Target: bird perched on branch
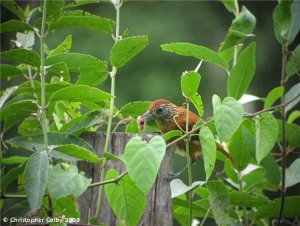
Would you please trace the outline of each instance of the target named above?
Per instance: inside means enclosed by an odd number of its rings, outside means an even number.
[[[147,119],[152,118],[160,129],[162,134],[164,134],[172,130],[177,130],[179,129],[185,131],[186,127],[186,123],[187,115],[185,114],[189,114],[188,121],[188,130],[191,131],[193,127],[201,118],[191,111],[187,111],[184,107],[179,107],[167,100],[162,99],[158,99],[153,102],[149,107],[147,112],[140,117],[139,116],[138,122],[141,129],[144,125]],[[200,157],[201,153],[201,141],[199,140],[199,136],[191,136],[189,145],[190,149],[190,155],[192,163],[193,163]],[[186,155],[186,148],[184,140],[180,140],[176,144],[178,148],[177,152],[182,155]],[[216,149],[220,152],[233,162],[235,161],[232,158],[224,148],[220,144],[216,143]]]

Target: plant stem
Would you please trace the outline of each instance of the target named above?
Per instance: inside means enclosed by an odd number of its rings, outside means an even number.
[[[111,83],[111,93],[110,106],[108,116],[108,123],[106,133],[105,143],[103,152],[107,152],[109,151],[109,147],[111,131],[113,116],[114,105],[115,91],[115,79],[117,71],[117,68],[113,65],[111,73],[110,71]],[[120,13],[121,1],[115,5],[116,11],[116,29],[115,42],[119,42],[120,18]],[[97,205],[96,211],[95,215],[98,216],[100,212],[103,196],[103,186],[100,186],[99,189]],[[101,166],[100,181],[99,183],[103,182],[106,174],[106,161],[105,159]]]
[[[40,36],[40,47],[41,63],[40,67],[41,85],[41,109],[40,107],[41,115],[41,126],[43,131],[44,143],[44,147],[47,152],[48,152],[48,130],[46,112],[47,108],[46,106],[46,102],[45,79],[46,75],[45,66],[45,61],[44,44],[45,32],[46,20],[47,4],[47,0],[44,0],[43,11],[42,24]]]
[[[281,179],[282,179],[281,184],[281,192],[280,207],[278,215],[277,224],[279,226],[281,222],[285,201],[286,187],[285,189],[286,165],[286,154],[287,150],[286,129],[286,115],[284,101],[284,97],[286,82],[286,65],[288,52],[288,48],[287,45],[283,45],[282,48],[282,61],[281,82],[281,87],[282,85],[284,91],[281,98],[281,104],[283,105],[281,110],[282,130],[282,150],[281,148],[282,156],[282,167],[281,174],[282,172]]]
[[[190,140],[190,136],[189,135],[185,138],[186,154],[187,159],[188,173],[188,186],[191,186],[192,182],[192,173],[191,166],[190,149],[189,144]],[[188,194],[189,198],[189,225],[191,225],[192,221],[192,190],[190,190]],[[189,132],[189,103],[187,100],[186,111],[187,109],[186,120],[186,134],[190,133]]]
[[[211,208],[210,206],[206,213],[200,225],[200,226],[204,226],[204,224],[210,212]]]
[[[238,178],[239,188],[239,192],[243,193],[241,192],[243,192],[242,177],[241,173],[239,171],[238,173]],[[244,220],[242,221],[244,221],[244,225],[248,225],[248,219],[246,209],[245,207],[241,208],[243,209]]]
[[[90,184],[89,187],[92,187],[99,186],[112,183],[116,183],[121,179],[128,174],[128,171],[125,171],[117,177],[113,179],[105,180],[107,181],[102,181]]]

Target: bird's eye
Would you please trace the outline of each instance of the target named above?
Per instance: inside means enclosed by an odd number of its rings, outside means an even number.
[[[158,114],[162,114],[163,112],[163,108],[162,107],[158,107],[156,110],[157,115]]]

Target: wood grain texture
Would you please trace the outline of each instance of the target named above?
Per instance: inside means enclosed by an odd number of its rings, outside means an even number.
[[[169,226],[173,225],[172,216],[172,205],[170,183],[162,179],[168,174],[172,172],[172,151],[168,149],[163,160],[156,180],[153,186],[147,196],[147,206],[143,216],[138,225],[143,226],[153,226],[158,225],[165,226]],[[78,210],[81,215],[81,223],[88,223],[88,216],[93,216],[96,210],[98,193],[99,187],[93,187],[87,189],[78,199]],[[110,146],[110,153],[117,155],[123,154],[125,146],[129,139],[137,135],[135,134],[117,133],[113,133],[111,137]],[[104,196],[98,221],[109,226],[118,226],[118,221],[109,205],[105,195]],[[102,152],[104,147],[105,137],[105,133],[101,132],[94,132],[92,133],[86,133],[82,136],[87,142],[91,144],[96,151],[98,156],[102,156]],[[85,172],[86,177],[91,178],[93,183],[99,181],[100,175],[100,169],[99,165],[83,162],[78,163],[79,170]],[[126,170],[123,162],[110,160],[107,165],[107,169],[116,169],[120,174]],[[144,140],[149,141],[152,137],[152,135],[140,135]]]

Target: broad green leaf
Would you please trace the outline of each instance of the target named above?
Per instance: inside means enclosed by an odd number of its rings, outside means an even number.
[[[288,123],[292,123],[297,120],[300,116],[300,110],[296,110],[292,112],[291,112],[289,116],[288,117]]]
[[[71,144],[67,144],[63,145],[57,146],[53,149],[59,152],[63,153],[78,159],[87,161],[95,163],[99,162],[99,159],[97,155],[93,152],[92,151],[77,145]]]
[[[32,151],[38,150],[39,151],[43,150],[44,148],[43,134],[34,134],[36,135],[31,135],[15,137],[7,140],[6,142],[12,145],[17,147],[21,147],[27,150]],[[85,148],[91,150],[93,150],[91,146],[88,144],[82,139],[72,134],[60,133],[48,133],[48,142],[49,146],[53,146],[69,144],[77,145]],[[54,151],[51,151],[52,155]]]
[[[226,97],[221,103],[221,98],[214,94],[213,99],[213,109],[215,120],[216,129],[221,142],[229,140],[230,138],[239,127],[242,121],[244,112],[242,107],[235,99],[231,97]]]
[[[263,166],[265,173],[265,178],[273,185],[277,186],[280,184],[281,178],[281,174],[279,166],[276,162],[274,157],[273,157],[270,152],[261,162],[262,167]]]
[[[97,0],[83,0],[85,1],[80,0],[76,0],[73,2],[66,2],[65,8],[71,8],[85,5],[95,3],[97,3]]]
[[[5,90],[1,93],[0,102],[0,110],[2,107],[6,102],[13,94],[18,88],[18,86],[12,86],[14,87],[10,87]]]
[[[239,171],[241,171],[246,168],[249,163],[251,159],[251,156],[247,149],[247,145],[244,140],[243,135],[243,129],[244,127],[242,123],[238,130],[234,133],[231,139],[228,147],[229,151],[230,154],[235,161],[236,163],[235,168]]]
[[[238,4],[237,0],[220,0],[224,5],[229,12],[233,12],[235,15],[238,10],[237,8],[236,10],[236,6],[238,6]]]
[[[252,79],[254,75],[256,66],[255,61],[255,53],[256,45],[255,43],[251,43],[240,55],[237,62],[233,67],[230,72],[230,74],[227,81],[227,91],[228,95],[233,97],[236,99],[240,99],[245,92],[249,86]]]
[[[286,196],[285,199],[285,203],[283,211],[283,217],[287,217],[285,218],[292,217],[296,217],[300,216],[300,210],[299,206],[300,200],[300,196]],[[276,198],[273,203],[266,205],[260,207],[255,214],[255,218],[257,219],[269,217],[277,217],[280,206],[280,198]]]
[[[135,133],[137,134],[141,132],[138,124],[137,120],[134,119],[129,122],[131,123],[128,123],[127,127],[126,125],[125,133]]]
[[[288,42],[288,37],[290,30],[291,20],[291,16],[290,9],[291,1],[280,1],[273,11],[273,18],[274,30],[275,36],[277,40],[280,44],[287,44]]]
[[[192,96],[191,95],[190,99],[197,111],[199,116],[203,116],[204,113],[202,100],[201,96],[198,94],[196,94]]]
[[[18,156],[14,155],[14,156],[3,158],[2,159],[2,164],[6,165],[17,164],[21,164],[25,163],[28,159],[28,157],[20,156]]]
[[[1,1],[1,5],[3,6],[15,15],[21,20],[25,19],[24,18],[24,14],[23,9],[19,6],[21,5],[17,4],[14,0],[4,0],[6,1]]]
[[[15,61],[21,63],[23,63],[37,67],[41,66],[40,65],[40,57],[38,53],[33,50],[21,49],[12,49],[8,51],[1,52],[1,59],[6,60],[10,60]]]
[[[62,43],[58,45],[55,49],[51,50],[49,54],[47,55],[50,56],[51,56],[59,54],[63,54],[67,52],[71,49],[72,43],[72,35],[68,35]]]
[[[119,161],[124,162],[124,155],[118,155],[118,156],[108,152],[103,152],[103,158],[105,158],[111,160],[115,160]]]
[[[240,192],[233,191],[229,193],[230,201],[231,205],[235,206],[248,207],[253,207],[257,208],[261,206],[271,204],[272,202],[266,196],[256,193],[254,193]]]
[[[146,206],[146,197],[144,193],[137,188],[133,180],[127,175],[126,175],[116,184],[113,183],[105,185],[105,193],[107,198],[110,205],[120,222],[124,222],[127,226],[133,226],[137,225],[139,221],[143,214],[144,210]],[[105,180],[113,179],[119,176],[118,172],[114,169],[110,169],[106,176]]]
[[[33,31],[33,27],[31,25],[27,24],[24,22],[17,20],[9,20],[9,21],[2,23],[1,22],[0,29],[0,33],[11,32],[20,32],[29,31]]]
[[[48,66],[63,62],[67,65],[68,69],[73,72],[86,73],[91,73],[91,72],[100,74],[106,71],[107,71],[107,63],[106,61],[102,61],[93,56],[84,54],[76,53],[62,53],[64,54],[60,54],[52,55],[46,58],[45,64]]]
[[[214,51],[206,47],[202,46],[200,46],[188,43],[173,43],[169,44],[165,44],[161,45],[161,46],[163,50],[168,52],[172,52],[179,55],[188,56],[194,57],[200,60],[217,65],[225,69],[226,70],[228,69],[228,65],[226,61]]]
[[[18,76],[23,75],[23,71],[18,68],[14,66],[5,64],[1,64],[0,67],[1,74],[0,72],[1,79],[2,78],[6,78],[14,76]]]
[[[47,182],[49,163],[48,155],[46,151],[39,151],[41,152],[36,152],[30,156],[26,165],[24,173],[24,186],[27,197],[31,210],[31,211],[35,211],[37,209],[41,206],[46,186]]]
[[[82,173],[78,173],[78,168],[74,165],[70,165],[67,169],[63,169],[61,165],[62,164],[58,164],[53,167],[49,169],[47,185],[47,189],[52,200],[55,203],[58,199],[71,195],[77,198],[80,195],[86,190],[93,180],[85,177]]]
[[[265,172],[263,169],[259,168],[254,168],[251,172],[245,175],[243,175],[243,191],[248,192],[255,192],[259,189],[263,189],[266,188],[267,180],[265,177]]]
[[[69,69],[68,69],[67,65],[63,62],[59,63],[58,63],[51,65],[48,69],[48,70],[54,73],[58,76],[59,76],[60,80],[62,78],[66,81],[70,81]],[[49,94],[48,92],[47,94]]]
[[[300,22],[299,24],[300,18],[300,2],[296,0],[294,0],[291,5],[290,7],[291,19],[291,23],[289,32],[288,37],[289,43],[291,44],[299,33],[300,27]]]
[[[34,118],[27,118],[22,122],[18,128],[18,133],[21,135],[29,135],[33,134],[42,133],[41,125],[39,120]]]
[[[226,225],[229,221],[229,210],[230,200],[228,191],[225,186],[225,185],[220,182],[216,181],[211,181],[207,183],[207,184],[209,195],[209,200],[212,210],[214,217],[215,222],[216,221],[217,225]]]
[[[80,74],[77,81],[77,85],[78,84],[93,86],[97,86],[101,84],[106,80],[108,76],[108,72],[107,71],[95,72],[94,71],[87,73],[88,72],[82,73]]]
[[[287,106],[285,108],[285,112],[289,111],[290,110],[300,102],[300,83],[298,83],[293,86],[293,87],[288,90],[284,97],[284,101],[287,102],[290,102]],[[294,99],[293,102],[292,100],[293,99]]]
[[[8,217],[12,217],[16,216],[16,213],[19,216],[26,216],[26,213],[27,215],[29,211],[30,213],[30,208],[27,200],[24,201],[20,200],[18,202],[5,210],[1,213],[4,217],[4,215]],[[2,0],[1,2],[3,2]]]
[[[27,157],[23,164],[20,165],[16,167],[9,170],[5,175],[1,177],[1,189],[3,193],[9,185],[18,178],[18,176],[22,174],[24,171],[27,159]]]
[[[63,12],[64,4],[64,0],[47,0],[47,14],[46,12],[47,20],[50,21],[57,21],[55,20],[59,19]],[[41,3],[41,8],[43,9],[44,4],[44,0],[42,0]]]
[[[55,215],[59,216],[62,215],[69,219],[69,225],[71,222],[72,224],[71,219],[77,218],[80,218],[80,214],[77,209],[77,203],[75,199],[74,201],[74,197],[70,196],[69,196],[58,199],[53,206],[53,211]]]
[[[148,45],[148,37],[146,36],[134,36],[126,38],[125,38],[119,41],[117,41],[111,49],[110,54],[110,60],[112,65],[118,68],[122,67],[140,52]]]
[[[83,101],[90,102],[100,102],[105,100],[111,98],[111,95],[101,90],[96,88],[83,85],[75,85],[69,87],[63,88],[53,93],[50,97],[50,101],[60,101],[81,102],[85,102]]]
[[[276,87],[271,90],[268,94],[265,100],[264,107],[264,109],[267,109],[271,107],[276,101],[277,100],[283,95],[284,89],[282,86],[278,86],[280,87]]]
[[[196,181],[191,184],[191,186],[188,186],[183,183],[180,179],[175,179],[170,182],[171,192],[171,197],[172,199],[183,194],[184,194],[189,191],[192,190],[196,187],[201,186],[206,183],[203,181]]]
[[[300,71],[300,45],[298,45],[291,54],[289,58],[287,63],[286,68],[287,77],[289,77],[295,74]]]
[[[179,137],[183,135],[181,134],[183,134],[181,130],[172,130],[170,131],[169,131],[161,136],[164,138],[165,142],[166,142],[172,139],[173,138]]]
[[[31,114],[32,113],[36,112],[37,107],[33,100],[25,100],[17,102],[14,103],[10,103],[10,102],[3,106],[0,111],[1,119],[1,120],[5,120],[10,117],[15,117],[15,119],[21,117],[23,118]]]
[[[272,114],[268,112],[261,114],[259,118],[256,118],[256,161],[259,163],[270,153],[276,141],[278,134],[278,126],[276,120]]]
[[[216,159],[216,145],[213,133],[212,133],[208,127],[204,126],[200,129],[199,136],[199,137],[203,154],[204,166],[204,167],[206,174],[206,182],[209,179],[213,171],[215,165]]]
[[[235,183],[236,183],[237,186],[238,182],[238,174],[234,167],[234,166],[230,160],[229,159],[225,161],[224,170],[226,174],[227,177]]]
[[[228,33],[225,39],[220,48],[220,52],[224,51],[224,50],[229,48],[242,42],[245,38],[253,36],[252,32],[254,31],[256,23],[256,19],[254,15],[244,6],[243,6],[241,11],[237,17],[233,20]]]
[[[71,12],[67,12],[61,17],[57,20],[51,23],[50,26],[50,30],[52,31],[57,29],[68,28],[74,28],[74,27],[87,29],[94,30],[110,34],[112,34],[114,25],[115,25],[115,22],[109,19],[96,16],[87,12],[81,11],[77,10],[79,11]]]
[[[79,117],[77,117],[66,123],[62,125],[62,127],[58,130],[61,132],[63,132],[75,134],[79,135],[85,131],[90,127],[102,122],[105,122],[106,116],[105,112],[103,111],[94,111],[87,114],[82,115]]]
[[[300,134],[300,126],[296,125],[297,124],[286,123],[286,137],[288,145],[288,146],[298,148],[300,147],[300,138],[299,140]],[[279,120],[277,122],[279,126],[279,132],[278,137],[281,142],[282,140],[282,122],[283,121]]]
[[[162,160],[164,156],[166,150],[166,146],[165,142],[162,137],[158,136],[154,136],[149,142],[143,141],[141,137],[134,137],[128,141],[125,147],[124,155],[126,167],[127,167],[128,173],[131,178],[136,184],[137,187],[146,194],[150,189],[155,181]]]
[[[135,117],[139,116],[143,114],[147,111],[148,108],[151,103],[150,101],[135,101],[137,102],[132,102],[128,103],[121,107],[120,112],[121,113],[124,115],[129,116],[127,115],[135,116]]]
[[[181,87],[182,93],[184,97],[190,97],[196,95],[198,90],[201,78],[201,77],[198,73],[193,71],[188,71],[190,72],[185,72],[181,77]]]
[[[285,182],[286,188],[293,186],[300,182],[300,158],[297,158],[286,170],[286,184]]]

